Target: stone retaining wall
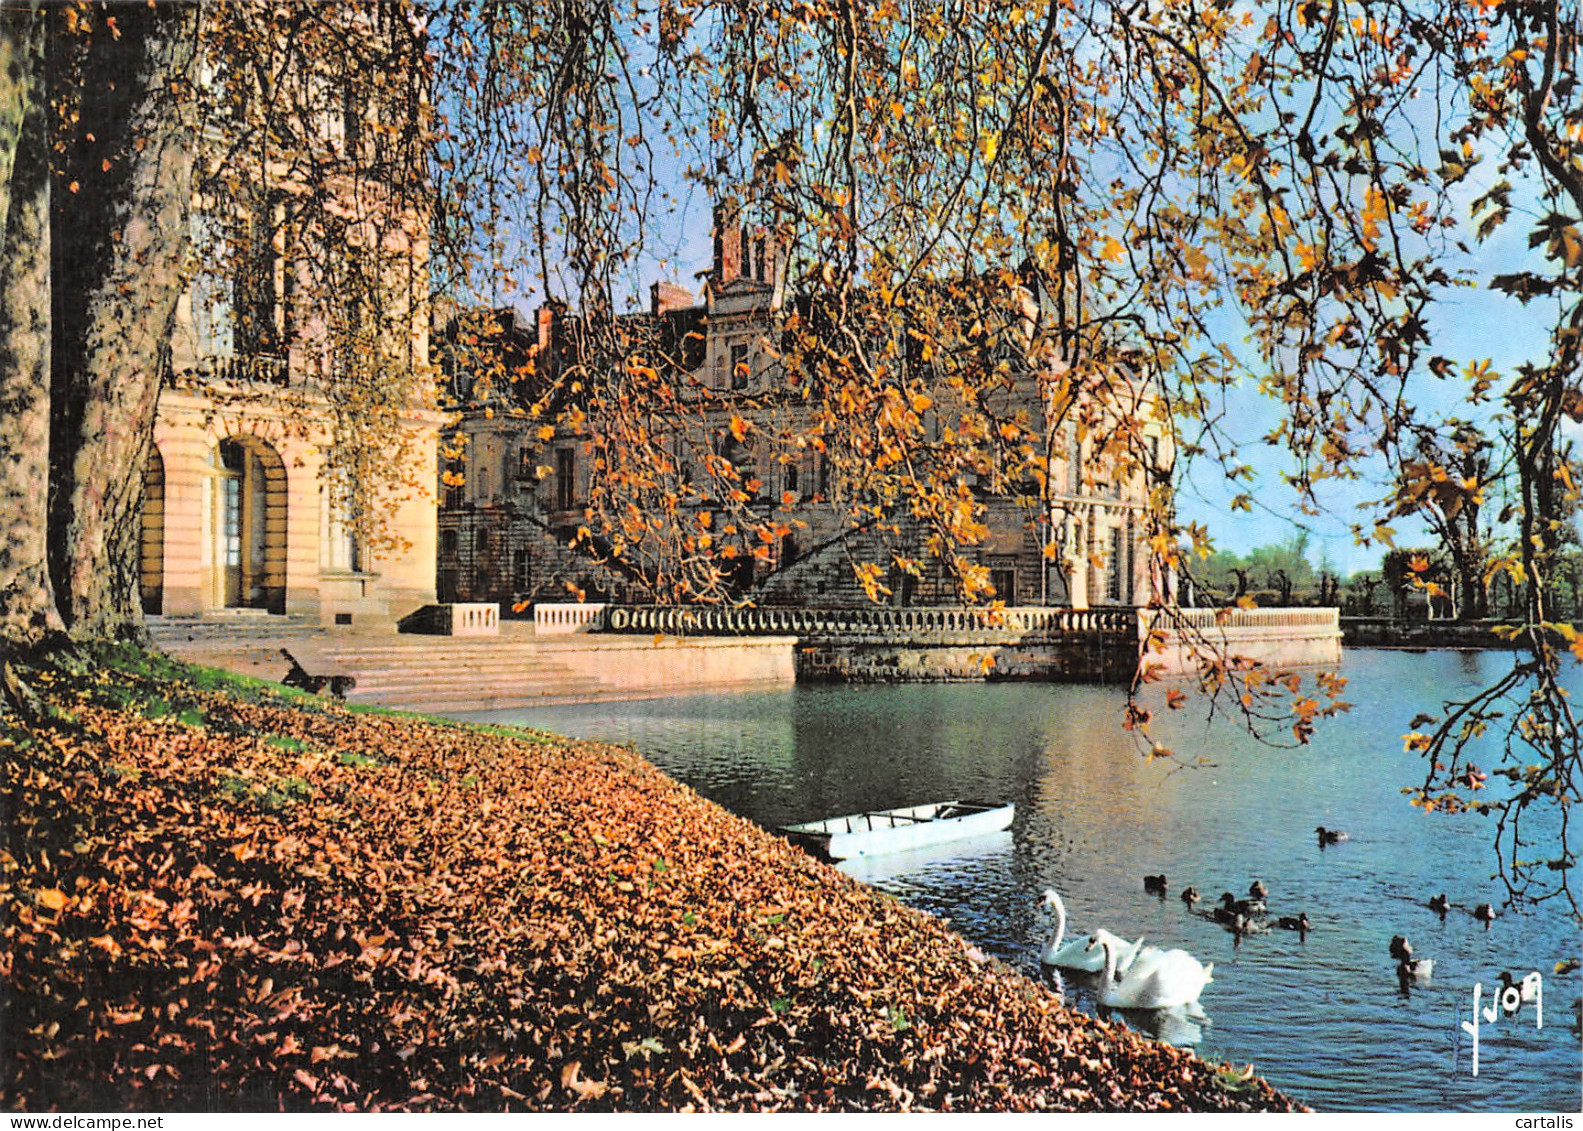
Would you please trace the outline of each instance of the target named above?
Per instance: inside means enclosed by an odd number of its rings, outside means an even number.
[[[539,645],[541,651],[563,665],[568,672],[599,680],[612,698],[642,698],[702,692],[749,690],[774,686],[790,686],[795,680],[792,638],[768,636],[751,639],[670,639],[634,638],[624,641],[612,637],[592,638],[581,636],[562,643]]]
[[[1519,646],[1520,642],[1509,635],[1498,634],[1497,629],[1516,627],[1508,622],[1488,621],[1462,622],[1440,621],[1414,622],[1381,617],[1348,617],[1342,620],[1341,625],[1347,646],[1417,648],[1506,649]]]
[[[1181,609],[1165,612],[1139,610],[1139,638],[1148,641],[1144,663],[1158,665],[1161,675],[1191,674],[1199,669],[1194,653],[1244,658],[1275,667],[1338,665],[1342,655],[1342,637],[1338,608],[1225,608],[1221,609]]]
[[[1136,646],[1128,640],[1096,638],[1054,642],[915,646],[844,641],[797,647],[795,672],[798,682],[896,683],[901,682],[968,682],[1010,680],[1061,682],[1125,682],[1131,678],[1136,662]]]

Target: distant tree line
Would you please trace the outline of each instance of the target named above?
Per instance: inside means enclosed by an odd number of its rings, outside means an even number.
[[[1391,549],[1384,554],[1379,567],[1343,575],[1321,555],[1317,563],[1309,559],[1310,535],[1301,529],[1285,541],[1256,547],[1243,554],[1218,549],[1191,569],[1190,590],[1197,605],[1226,605],[1246,601],[1262,606],[1311,606],[1340,607],[1343,616],[1457,620],[1515,620],[1523,615],[1523,591],[1506,570],[1490,570],[1488,561],[1478,560],[1470,571],[1447,547],[1431,545]],[[1574,621],[1583,620],[1583,547],[1574,530],[1569,532],[1550,579],[1557,618]],[[1475,599],[1469,600],[1468,575],[1476,579]]]

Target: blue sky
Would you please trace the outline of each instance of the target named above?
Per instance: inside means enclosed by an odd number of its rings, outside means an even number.
[[[1259,478],[1251,490],[1255,500],[1253,512],[1231,511],[1230,499],[1248,488],[1227,482],[1210,460],[1194,470],[1179,484],[1178,505],[1182,521],[1203,523],[1210,529],[1218,548],[1244,553],[1256,546],[1286,541],[1300,525],[1310,530],[1311,558],[1318,565],[1321,553],[1344,574],[1377,567],[1385,549],[1378,545],[1358,546],[1351,531],[1352,524],[1373,522],[1369,504],[1384,495],[1386,479],[1382,460],[1360,466],[1364,479],[1351,483],[1331,482],[1321,493],[1324,513],[1315,517],[1298,512],[1296,493],[1280,479],[1280,472],[1292,470],[1290,456],[1259,441],[1279,420],[1280,408],[1257,392],[1257,376],[1250,373],[1243,388],[1228,393],[1225,418],[1242,460],[1258,469]],[[1460,364],[1488,359],[1495,371],[1509,376],[1522,363],[1546,359],[1555,310],[1540,301],[1527,307],[1500,292],[1481,286],[1450,291],[1428,318],[1431,341],[1424,353],[1444,355]],[[1463,400],[1466,390],[1459,378],[1441,380],[1423,372],[1409,382],[1410,399],[1416,407],[1463,418],[1481,419]],[[1473,262],[1483,277],[1516,269],[1516,262],[1527,255],[1527,226],[1515,217],[1496,239],[1477,250]],[[1422,523],[1402,517],[1391,521],[1397,545],[1433,544]],[[1498,400],[1483,407],[1483,422],[1501,409]],[[1583,439],[1583,429],[1567,424],[1566,435]]]

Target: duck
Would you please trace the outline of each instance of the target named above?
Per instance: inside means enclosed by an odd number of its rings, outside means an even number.
[[[1516,980],[1509,971],[1502,970],[1498,976],[1502,988],[1496,996],[1506,1014],[1515,1014],[1523,1003],[1535,1001],[1540,993],[1539,982],[1537,976]],[[1518,999],[1508,1006],[1506,992],[1514,987],[1519,990]]]
[[[1389,953],[1392,958],[1399,961],[1406,961],[1412,959],[1413,949],[1409,941],[1402,935],[1394,935],[1389,944]]]
[[[1043,906],[1053,908],[1056,914],[1056,927],[1041,953],[1040,958],[1042,965],[1093,972],[1100,971],[1102,959],[1097,952],[1090,953],[1088,947],[1096,939],[1110,942],[1116,950],[1119,968],[1124,970],[1130,967],[1145,942],[1142,937],[1130,944],[1107,930],[1099,928],[1085,938],[1077,938],[1063,946],[1066,927],[1066,914],[1063,901],[1053,889],[1046,889],[1041,900]]]
[[[1316,828],[1318,844],[1322,847],[1343,842],[1349,839],[1347,833],[1341,830],[1329,829],[1321,825]]]
[[[1200,901],[1201,897],[1196,887],[1190,885],[1182,892],[1180,897],[1189,910],[1193,909],[1194,905]]]
[[[1157,875],[1146,875],[1143,882],[1145,892],[1158,895],[1164,897],[1167,893],[1167,877],[1163,874]]]
[[[1095,940],[1088,945],[1100,948],[1103,955],[1103,972],[1097,996],[1100,1003],[1111,1008],[1132,1009],[1164,1009],[1188,1005],[1197,1001],[1205,985],[1212,981],[1213,963],[1205,966],[1183,949],[1164,951],[1153,947],[1145,948],[1125,973],[1118,973],[1115,949],[1108,940]]]
[[[1249,896],[1251,900],[1262,903],[1267,899],[1267,889],[1262,880],[1255,879],[1250,885],[1249,890]]]
[[[1405,989],[1412,984],[1424,984],[1430,982],[1434,963],[1432,959],[1408,957],[1401,960],[1397,966],[1397,973],[1400,986]]]
[[[1481,903],[1472,912],[1474,918],[1484,923],[1487,929],[1496,917],[1493,907],[1490,903]]]
[[[1246,900],[1238,900],[1236,896],[1229,892],[1223,892],[1220,898],[1220,906],[1214,908],[1210,916],[1214,921],[1227,925],[1232,925],[1239,919],[1250,919],[1263,911],[1262,905],[1255,905]]]
[[[1301,933],[1305,933],[1312,929],[1312,925],[1304,911],[1295,917],[1289,916],[1282,916],[1276,922],[1276,926],[1282,929],[1295,930]]]
[[[1429,900],[1428,905],[1429,909],[1439,915],[1443,919],[1446,915],[1449,907],[1449,903],[1445,893],[1440,893]]]
[[[1251,915],[1239,910],[1229,925],[1234,935],[1239,938],[1250,934],[1263,933],[1269,930],[1267,925]]]

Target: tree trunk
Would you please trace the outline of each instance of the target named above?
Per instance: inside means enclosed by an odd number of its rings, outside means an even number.
[[[54,213],[54,389],[51,467],[51,574],[66,629],[76,638],[113,638],[142,633],[137,554],[143,482],[159,385],[166,370],[177,303],[183,288],[196,140],[195,65],[197,57],[197,7],[164,4],[113,8],[93,10],[86,38],[65,28],[66,8],[52,12],[52,95],[73,109]]]
[[[0,12],[0,423],[0,514],[7,516],[0,537],[0,640],[21,643],[35,641],[48,631],[61,629],[47,570],[48,533],[46,484],[49,443],[50,313],[50,186],[43,74],[45,17],[34,4],[27,8],[8,7]]]
[[[1454,555],[1454,563],[1458,575],[1459,599],[1457,603],[1458,619],[1462,621],[1474,621],[1486,619],[1489,613],[1487,596],[1483,581],[1482,568],[1483,563],[1478,551],[1477,511],[1466,517],[1466,534],[1461,536]]]

